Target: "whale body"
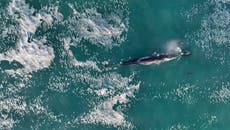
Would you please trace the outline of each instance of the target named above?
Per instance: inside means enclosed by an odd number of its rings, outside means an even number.
[[[182,56],[188,56],[192,54],[188,51],[181,51],[180,53],[170,54],[160,54],[148,56],[143,57],[139,58],[136,58],[125,61],[119,62],[121,63],[109,64],[105,65],[105,67],[109,67],[123,65],[136,65],[134,64],[141,65],[150,65],[154,64],[158,65],[162,63],[170,61],[181,57]]]
[[[158,54],[160,55],[147,56],[139,58],[131,59],[132,60],[123,61],[119,64],[122,65],[131,65],[135,64],[146,65],[156,64],[158,65],[162,63],[170,61],[178,58],[181,55],[171,54],[170,55],[164,54]]]

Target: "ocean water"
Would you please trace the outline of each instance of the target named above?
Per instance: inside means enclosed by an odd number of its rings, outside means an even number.
[[[0,129],[25,130],[96,130],[119,129],[150,130],[230,130],[230,42],[230,0],[224,0],[130,0],[67,0],[63,1],[51,0],[0,0]],[[184,42],[183,47],[187,50],[191,51],[192,55],[158,65],[145,66],[141,65],[123,66],[104,68],[105,64],[117,63],[124,60],[163,52],[169,40],[180,40]]]

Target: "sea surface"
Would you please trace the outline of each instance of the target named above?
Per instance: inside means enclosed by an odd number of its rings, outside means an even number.
[[[230,0],[0,0],[0,130],[6,130],[111,130],[122,129],[139,130],[230,130]],[[173,40],[180,40],[184,43],[182,48],[190,51],[192,55],[158,65],[140,65],[104,67],[108,64],[118,63],[131,58],[141,57],[164,52],[167,42]]]

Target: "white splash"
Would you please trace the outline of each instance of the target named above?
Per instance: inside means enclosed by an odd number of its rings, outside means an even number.
[[[36,31],[38,26],[41,24],[42,20],[48,24],[51,24],[53,20],[52,16],[48,14],[44,13],[38,13],[34,16],[35,11],[34,9],[29,7],[23,0],[13,0],[9,5],[8,10],[9,14],[13,16],[19,24],[19,32],[21,37],[16,46],[16,49],[12,50],[10,50],[2,54],[0,54],[0,61],[5,60],[12,61],[14,60],[20,62],[24,67],[25,68],[14,70],[7,70],[7,72],[12,73],[28,73],[49,67],[49,66],[54,58],[54,52],[53,48],[43,44],[46,42],[46,38],[44,37],[40,40],[33,39],[30,43],[29,41],[30,35],[34,34]],[[18,13],[20,15],[15,15]]]
[[[180,47],[182,43],[181,41],[177,40],[171,40],[167,42],[165,47],[166,53],[171,54],[180,54],[182,51]]]

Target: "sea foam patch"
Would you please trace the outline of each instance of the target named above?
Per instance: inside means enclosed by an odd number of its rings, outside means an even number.
[[[91,99],[93,95],[93,100],[85,99],[84,100],[89,102],[90,110],[85,112],[79,116],[74,117],[74,113],[73,115],[74,119],[67,122],[65,128],[71,127],[75,127],[75,125],[84,124],[97,124],[108,125],[113,127],[132,128],[134,127],[133,124],[126,119],[126,115],[121,110],[126,107],[126,105],[129,101],[129,99],[135,97],[135,91],[138,91],[140,84],[133,81],[134,75],[132,75],[129,77],[124,77],[114,72],[105,74],[98,74],[102,72],[99,72],[95,69],[92,70],[97,71],[97,76],[93,75],[88,72],[84,72],[84,69],[77,69],[80,67],[91,69],[91,66],[76,66],[65,74],[56,75],[51,78],[49,84],[49,89],[56,92],[64,93],[68,92],[69,93],[77,93],[80,95],[86,96]],[[74,90],[69,88],[72,84],[76,84],[80,82],[84,83],[85,90],[83,94],[81,92],[83,88],[79,88],[79,86]]]
[[[99,79],[98,78],[95,84],[94,82],[94,86],[90,86],[95,90],[94,92],[99,96],[103,97],[107,97],[105,101],[104,99],[101,103],[95,103],[99,105],[97,105],[91,110],[76,120],[77,121],[83,123],[91,123],[96,124],[98,123],[106,125],[111,125],[116,127],[119,126],[130,128],[134,127],[133,126],[130,122],[126,121],[125,116],[119,108],[118,109],[114,108],[116,104],[117,105],[125,104],[130,101],[129,100],[128,98],[134,97],[134,92],[139,89],[139,87],[140,83],[135,84],[131,84],[132,78],[132,77],[127,78],[123,77],[118,74],[112,73],[114,74],[105,75]]]
[[[217,90],[211,93],[211,94],[210,98],[212,102],[217,103],[215,102],[220,103],[228,103],[230,99],[230,82],[223,82],[218,86],[220,86],[219,90]]]
[[[77,79],[86,82],[89,86],[88,90],[90,94],[95,95],[98,102],[89,103],[93,105],[91,110],[89,112],[85,112],[82,116],[76,118],[73,122],[73,124],[77,124],[81,123],[86,124],[97,124],[110,125],[116,127],[118,126],[131,128],[132,124],[125,119],[125,114],[118,108],[113,108],[117,105],[126,104],[129,100],[130,97],[134,97],[134,92],[139,89],[139,83],[135,84],[132,84],[133,77],[123,77],[117,73],[103,74],[98,74],[96,77],[91,75],[90,72],[79,71],[74,75]],[[91,69],[96,72],[92,73],[100,73],[101,69],[97,65],[95,61],[79,61],[73,57],[73,53],[69,49],[72,42],[76,41],[77,45],[80,44],[81,40],[86,40],[93,44],[111,48],[111,47],[116,46],[125,41],[125,34],[128,30],[128,21],[122,19],[119,15],[114,13],[108,14],[103,14],[99,12],[96,8],[91,8],[85,9],[81,12],[75,9],[73,5],[69,4],[69,7],[73,10],[73,14],[65,21],[65,25],[67,25],[68,30],[72,36],[75,36],[75,38],[67,38],[63,40],[65,49],[68,53],[72,60],[71,61],[74,66],[81,69],[85,70]]]
[[[229,65],[230,63],[229,59],[227,56],[229,53],[230,46],[229,42],[230,38],[230,31],[229,27],[230,17],[230,10],[228,6],[230,2],[229,0],[209,0],[209,1],[204,4],[206,5],[202,5],[198,6],[196,5],[186,14],[185,12],[187,18],[190,22],[195,19],[197,15],[201,15],[202,17],[200,22],[201,24],[201,28],[193,34],[188,34],[186,37],[190,40],[203,51],[205,56],[209,59],[219,61],[216,63],[219,63],[225,65]],[[211,10],[210,13],[203,13],[207,11],[207,10]]]
[[[0,20],[1,18],[0,25],[0,42],[1,40],[0,48],[0,52],[3,52],[8,50],[8,49],[13,47],[15,42],[18,37],[17,34],[18,34],[17,29],[18,31],[17,26],[17,24],[16,23],[9,14],[7,10],[7,6],[3,7],[0,7]]]
[[[78,61],[75,57],[71,50],[70,49],[70,45],[72,45],[75,43],[71,43],[71,38],[67,37],[69,38],[64,38],[62,41],[64,46],[64,50],[67,54],[69,58],[70,62],[69,64],[74,65],[76,67],[90,68],[95,70],[97,71],[101,71],[101,70],[97,65],[95,61],[92,61],[88,60],[84,62],[82,61]]]
[[[28,114],[38,116],[41,118],[50,120],[55,121],[57,121],[57,116],[55,115],[46,108],[47,107],[42,104],[43,103],[40,98],[44,95],[40,95],[40,97],[38,97],[35,99],[29,100],[32,101],[28,103],[25,98],[27,97],[19,96],[18,96],[10,98],[2,98],[4,97],[0,96],[1,99],[0,104],[0,129],[11,129],[19,123],[23,122],[24,120],[24,116]],[[45,122],[40,122],[42,123],[38,125],[43,125],[41,124]]]
[[[80,39],[84,39],[87,40],[93,44],[98,44],[98,43],[104,46],[109,47],[116,46],[123,42],[124,42],[125,38],[126,38],[125,34],[127,33],[128,29],[128,22],[126,18],[126,20],[122,20],[118,14],[113,13],[105,15],[102,14],[98,12],[96,8],[85,9],[84,12],[79,12],[75,9],[74,9],[73,5],[69,4],[69,6],[73,11],[73,15],[68,21],[69,27],[68,25],[69,30],[77,35]]]
[[[20,63],[23,67],[22,69],[12,70],[7,70],[7,72],[12,73],[28,73],[42,69],[48,67],[55,56],[54,57],[54,52],[53,48],[43,44],[46,42],[46,38],[44,36],[43,38],[38,40],[36,39],[30,39],[31,37],[36,31],[39,25],[41,24],[42,20],[49,24],[51,24],[53,20],[52,16],[50,14],[42,13],[44,12],[39,13],[35,13],[35,10],[25,3],[25,1],[17,0],[13,0],[9,5],[8,10],[9,14],[15,18],[15,19],[19,24],[19,36],[20,34],[19,40],[16,45],[16,49],[13,49],[1,54],[0,55],[0,61],[6,60],[11,62],[15,60],[16,61]]]
[[[5,29],[2,33],[4,37],[9,37],[9,34],[17,34],[18,40],[15,47],[8,50],[0,54],[0,61],[18,62],[24,67],[16,69],[8,69],[0,73],[4,75],[1,78],[1,83],[0,87],[1,91],[0,96],[1,101],[0,102],[0,129],[12,129],[18,124],[23,122],[25,115],[29,114],[41,118],[45,118],[55,120],[55,116],[47,110],[47,107],[43,106],[42,101],[34,101],[31,97],[29,101],[27,101],[28,95],[21,95],[25,90],[31,86],[30,84],[31,76],[29,75],[6,75],[5,71],[10,74],[25,74],[42,69],[49,67],[50,64],[54,57],[54,52],[53,48],[43,44],[46,42],[46,37],[42,37],[41,39],[33,39],[31,38],[34,34],[42,22],[43,20],[47,25],[51,25],[53,21],[53,13],[49,14],[42,10],[48,10],[46,7],[39,12],[35,12],[35,10],[27,5],[24,0],[13,0],[9,3],[8,7],[4,13],[5,13],[11,17],[9,18],[14,20],[16,24],[9,25],[11,26]]]
[[[101,70],[98,66],[96,61],[91,59],[84,61],[78,61],[73,55],[70,48],[71,41],[78,43],[83,39],[100,46],[110,47],[118,45],[117,43],[122,43],[125,39],[125,34],[128,30],[128,26],[127,21],[122,19],[119,15],[114,13],[108,14],[103,14],[94,8],[86,9],[82,12],[73,9],[73,14],[65,21],[59,24],[65,23],[68,31],[63,30],[64,37],[69,31],[74,34],[60,42],[63,42],[64,50],[61,50],[60,54],[63,61],[67,59],[70,61],[63,64],[67,65],[60,66],[67,71],[65,75],[62,71],[59,76],[55,71],[49,79],[48,87],[49,91],[63,93],[70,91],[77,91],[69,87],[70,86],[79,82],[85,84],[89,85],[89,93],[95,95],[96,101],[88,102],[93,108],[79,117],[73,117],[77,119],[78,123],[89,123],[116,126],[132,127],[132,124],[125,119],[126,115],[122,111],[120,107],[128,103],[130,97],[134,97],[135,91],[139,89],[139,83],[132,83],[133,77],[124,77],[117,73],[101,74]],[[49,26],[53,23],[56,16],[57,15],[61,17],[57,12],[57,8],[50,11],[48,7],[45,7],[38,11],[33,9],[33,7],[29,7],[24,0],[12,0],[9,5],[8,9],[9,15],[13,17],[18,24],[19,39],[15,48],[0,54],[0,61],[6,60],[12,62],[17,61],[24,67],[16,70],[11,69],[5,71],[9,73],[17,73],[24,74],[40,70],[49,67],[54,57],[54,51],[52,47],[45,45],[47,39],[44,35],[42,38],[37,39],[33,37],[40,25],[44,22]],[[68,123],[72,119],[62,122],[62,117],[67,116],[62,114],[58,117],[49,110],[50,107],[44,98],[47,93],[43,91],[41,95],[33,97],[35,95],[15,96],[18,98],[10,98],[11,94],[19,95],[30,85],[24,84],[24,86],[12,94],[10,90],[7,94],[3,94],[1,105],[4,106],[0,109],[4,111],[9,110],[6,114],[1,113],[0,118],[3,121],[0,124],[1,128],[13,128],[18,123],[23,123],[23,119],[27,114],[34,115],[35,119],[31,122],[40,122],[34,127],[43,128],[43,124],[47,125],[56,121],[61,124]],[[19,116],[19,118],[9,117],[12,113]],[[76,35],[76,41],[72,36]],[[15,89],[17,86],[10,88]],[[63,57],[61,53],[65,53]],[[92,74],[88,70],[93,71]],[[98,75],[92,75],[96,73]]]

